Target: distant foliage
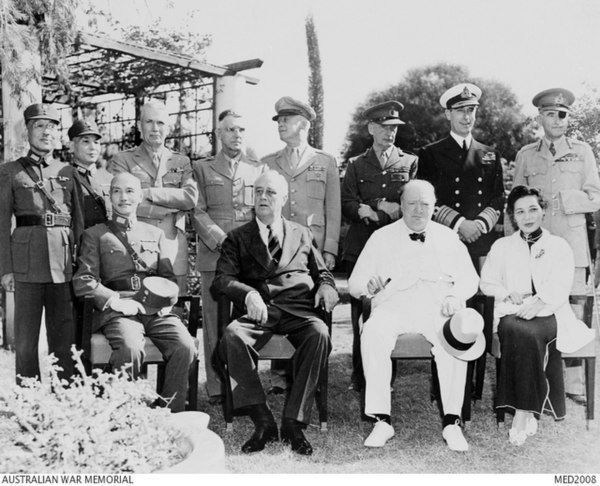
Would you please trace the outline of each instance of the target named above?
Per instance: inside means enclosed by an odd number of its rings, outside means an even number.
[[[316,118],[311,125],[308,141],[310,145],[316,148],[322,149],[323,145],[324,119],[324,93],[319,46],[316,29],[314,23],[313,15],[309,14],[306,18],[305,25],[308,52],[309,70],[308,104],[312,106],[316,113]]]
[[[22,103],[29,83],[34,81],[40,84],[42,74],[56,77],[68,92],[69,86],[69,75],[66,59],[77,37],[77,28],[75,20],[76,0],[2,0],[0,11],[0,32],[3,36],[0,52],[0,60],[2,68],[2,78],[6,80],[17,103]],[[38,48],[38,39],[42,72],[27,62],[23,63],[23,49],[32,51]]]
[[[600,92],[597,87],[587,86],[583,95],[577,98],[572,107],[569,129],[569,135],[586,142],[590,145],[594,153],[597,162],[600,161]]]
[[[373,143],[362,115],[365,109],[373,104],[393,99],[401,102],[405,108],[399,115],[406,124],[399,127],[395,144],[409,151],[415,151],[428,144],[447,136],[449,132],[449,123],[439,102],[440,95],[450,87],[461,82],[471,82],[480,87],[483,93],[473,134],[479,141],[497,147],[506,159],[513,160],[519,148],[534,139],[530,121],[521,113],[521,106],[512,90],[501,82],[471,77],[466,67],[444,63],[409,70],[403,80],[384,91],[373,92],[356,109],[347,134],[347,144],[344,153],[345,160],[366,150]]]

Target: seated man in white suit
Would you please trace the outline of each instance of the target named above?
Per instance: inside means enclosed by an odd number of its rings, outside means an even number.
[[[414,179],[404,186],[401,198],[402,219],[378,230],[371,236],[359,257],[349,281],[349,290],[352,297],[372,296],[372,313],[364,325],[361,336],[361,350],[366,383],[365,394],[365,414],[376,420],[373,430],[363,445],[369,447],[382,447],[395,434],[391,422],[391,399],[390,382],[392,373],[390,357],[398,335],[410,332],[422,334],[433,346],[432,353],[437,364],[443,413],[443,437],[451,450],[465,451],[469,448],[461,429],[460,413],[462,408],[468,361],[481,355],[485,346],[482,317],[475,311],[465,307],[465,301],[477,292],[478,277],[465,246],[454,231],[430,220],[436,203],[434,189],[429,182]]]

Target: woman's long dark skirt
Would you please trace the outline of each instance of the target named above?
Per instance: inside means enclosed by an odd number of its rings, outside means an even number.
[[[535,413],[537,417],[544,412],[550,412],[556,420],[564,418],[566,411],[561,353],[556,349],[556,338],[557,328],[555,316],[537,317],[531,320],[520,319],[513,314],[502,318],[499,323],[498,332],[501,345],[500,375],[498,385],[498,408],[506,407]]]

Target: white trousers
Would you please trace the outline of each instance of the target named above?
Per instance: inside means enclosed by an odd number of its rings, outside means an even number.
[[[409,289],[384,295],[387,289],[381,292],[373,301],[374,308],[369,318],[364,324],[361,336],[361,350],[366,383],[365,394],[365,415],[372,416],[379,414],[391,415],[391,397],[390,384],[392,373],[390,356],[399,335],[405,333],[420,333],[433,345],[432,352],[437,366],[443,413],[461,416],[466,378],[467,363],[448,354],[440,344],[438,332],[449,317],[441,315],[441,304],[447,292],[447,287],[433,284],[419,283]]]

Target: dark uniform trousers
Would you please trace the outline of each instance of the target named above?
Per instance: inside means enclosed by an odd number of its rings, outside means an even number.
[[[269,307],[269,321],[277,322],[273,327],[265,327],[243,318],[232,322],[226,329],[219,345],[220,358],[227,363],[233,390],[233,404],[235,409],[258,404],[265,403],[266,399],[258,374],[257,361],[259,351],[274,333],[284,334],[296,349],[292,361],[292,384],[282,417],[294,419],[303,423],[309,423],[311,410],[319,379],[332,349],[326,324],[318,317],[299,317],[273,307]]]
[[[62,380],[70,378],[74,370],[74,364],[71,354],[71,345],[75,343],[75,320],[71,286],[74,245],[83,229],[83,215],[81,207],[81,188],[75,175],[73,167],[49,156],[43,159],[30,151],[28,156],[0,165],[0,275],[14,273],[15,289],[15,324],[16,374],[25,377],[40,376],[38,350],[42,313],[44,309],[48,351],[55,355],[62,370],[58,375]],[[54,201],[53,205],[37,187],[29,172],[34,172]],[[11,235],[11,218],[16,216],[16,225]]]
[[[341,191],[343,215],[350,223],[343,245],[342,259],[345,264],[346,275],[349,279],[358,258],[367,241],[374,231],[393,222],[389,215],[378,208],[379,201],[400,203],[400,194],[403,186],[416,176],[418,164],[417,156],[394,146],[383,168],[373,148],[369,148],[366,152],[350,159],[342,185]],[[351,297],[351,318],[353,334],[352,355],[352,374],[351,381],[362,387],[364,380],[361,353],[359,319],[362,313],[362,305],[360,300]],[[361,204],[365,204],[378,214],[379,222],[371,221],[367,224],[361,220],[358,211]]]

